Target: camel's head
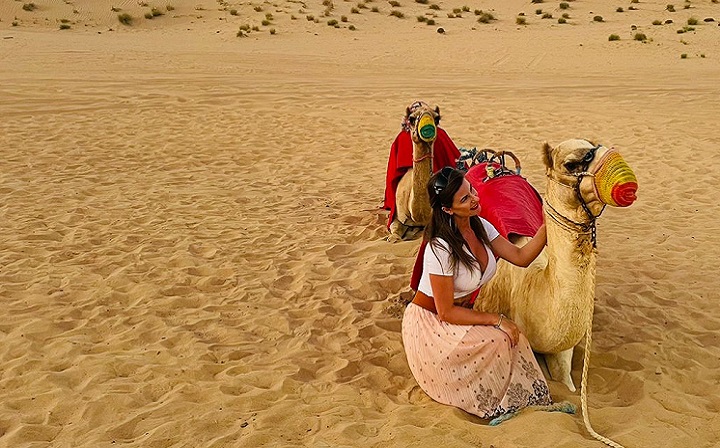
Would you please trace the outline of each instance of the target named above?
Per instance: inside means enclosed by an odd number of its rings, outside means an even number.
[[[599,215],[605,204],[617,207],[627,207],[635,201],[638,186],[637,179],[629,166],[615,149],[593,144],[587,140],[573,139],[561,143],[554,148],[545,142],[543,150],[544,160],[548,176],[553,180],[572,189],[579,189],[579,194],[595,216]]]
[[[411,134],[412,140],[416,143],[424,142],[431,145],[437,137],[437,126],[440,120],[440,112],[439,107],[432,108],[426,103],[418,101],[407,107],[404,123]]]

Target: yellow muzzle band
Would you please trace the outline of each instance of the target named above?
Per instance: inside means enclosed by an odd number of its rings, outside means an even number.
[[[636,199],[635,193],[638,187],[637,179],[634,173],[617,151],[610,150],[606,155],[601,163],[595,172],[594,179],[595,188],[599,199],[606,204],[617,207],[626,207],[632,204]]]

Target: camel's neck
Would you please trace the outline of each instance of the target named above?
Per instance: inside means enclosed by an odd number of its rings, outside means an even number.
[[[432,174],[433,164],[433,143],[420,142],[420,143],[413,142],[413,159],[412,182],[412,193],[410,196],[409,210],[411,215],[416,222],[428,222],[430,209],[429,204],[429,196],[427,190],[427,184]]]
[[[557,298],[550,306],[557,306],[557,312],[578,314],[564,316],[567,320],[591,319],[595,293],[595,277],[597,254],[589,233],[565,221],[563,217],[557,215],[555,211],[563,216],[576,222],[583,222],[587,220],[580,206],[576,207],[574,201],[568,200],[573,197],[562,187],[549,182],[547,190],[545,219],[548,241],[546,251],[547,259],[546,276],[552,296]],[[571,303],[576,303],[577,307],[567,307]]]

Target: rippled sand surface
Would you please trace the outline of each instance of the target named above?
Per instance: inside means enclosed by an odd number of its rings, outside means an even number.
[[[445,33],[414,19],[434,10],[418,3],[400,5],[406,19],[389,17],[390,5],[379,1],[353,15],[354,3],[336,3],[327,18],[322,3],[178,1],[153,21],[141,17],[150,9],[134,2],[36,1],[36,11],[23,11],[20,1],[0,5],[0,304],[0,447],[101,447],[370,446],[597,447],[578,415],[529,413],[492,428],[469,414],[433,402],[418,388],[408,368],[400,338],[401,315],[418,241],[386,243],[386,212],[380,209],[388,154],[406,105],[418,98],[440,105],[445,129],[459,146],[510,149],[522,159],[526,177],[542,192],[545,187],[539,146],[581,136],[617,148],[636,172],[640,186],[638,203],[627,209],[608,209],[600,220],[596,304],[589,381],[590,416],[596,430],[628,447],[713,447],[720,443],[720,315],[717,272],[720,170],[717,166],[720,26],[703,18],[720,18],[720,6],[705,1],[670,14],[660,2],[642,2],[620,14],[608,2],[570,2],[570,24],[556,23],[563,10],[551,3],[485,2],[477,8],[494,11],[498,21],[480,25],[472,11],[446,18],[460,3],[442,3],[436,18]],[[265,26],[243,38],[236,36],[239,25],[256,24],[270,12],[276,35]],[[553,398],[580,404],[579,395],[551,381]],[[112,5],[137,17],[131,28],[118,24]],[[677,33],[693,15],[701,19],[694,32]],[[573,374],[579,384],[583,350],[576,350]],[[632,40],[636,30],[648,34],[647,43]],[[525,12],[528,25],[516,25],[517,13]],[[534,13],[541,8],[554,14],[552,21]],[[63,18],[70,19],[71,29],[58,30]],[[336,16],[339,30],[325,23]],[[652,26],[653,19],[675,23]]]

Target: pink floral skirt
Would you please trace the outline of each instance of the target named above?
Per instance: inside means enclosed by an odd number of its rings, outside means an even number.
[[[420,387],[433,399],[441,403],[457,407],[485,419],[490,419],[532,405],[548,405],[552,403],[547,384],[526,338],[522,334],[517,345],[511,349],[508,336],[502,331],[491,326],[450,324],[441,321],[436,314],[410,302],[405,311],[402,323],[402,338],[410,368]]]

